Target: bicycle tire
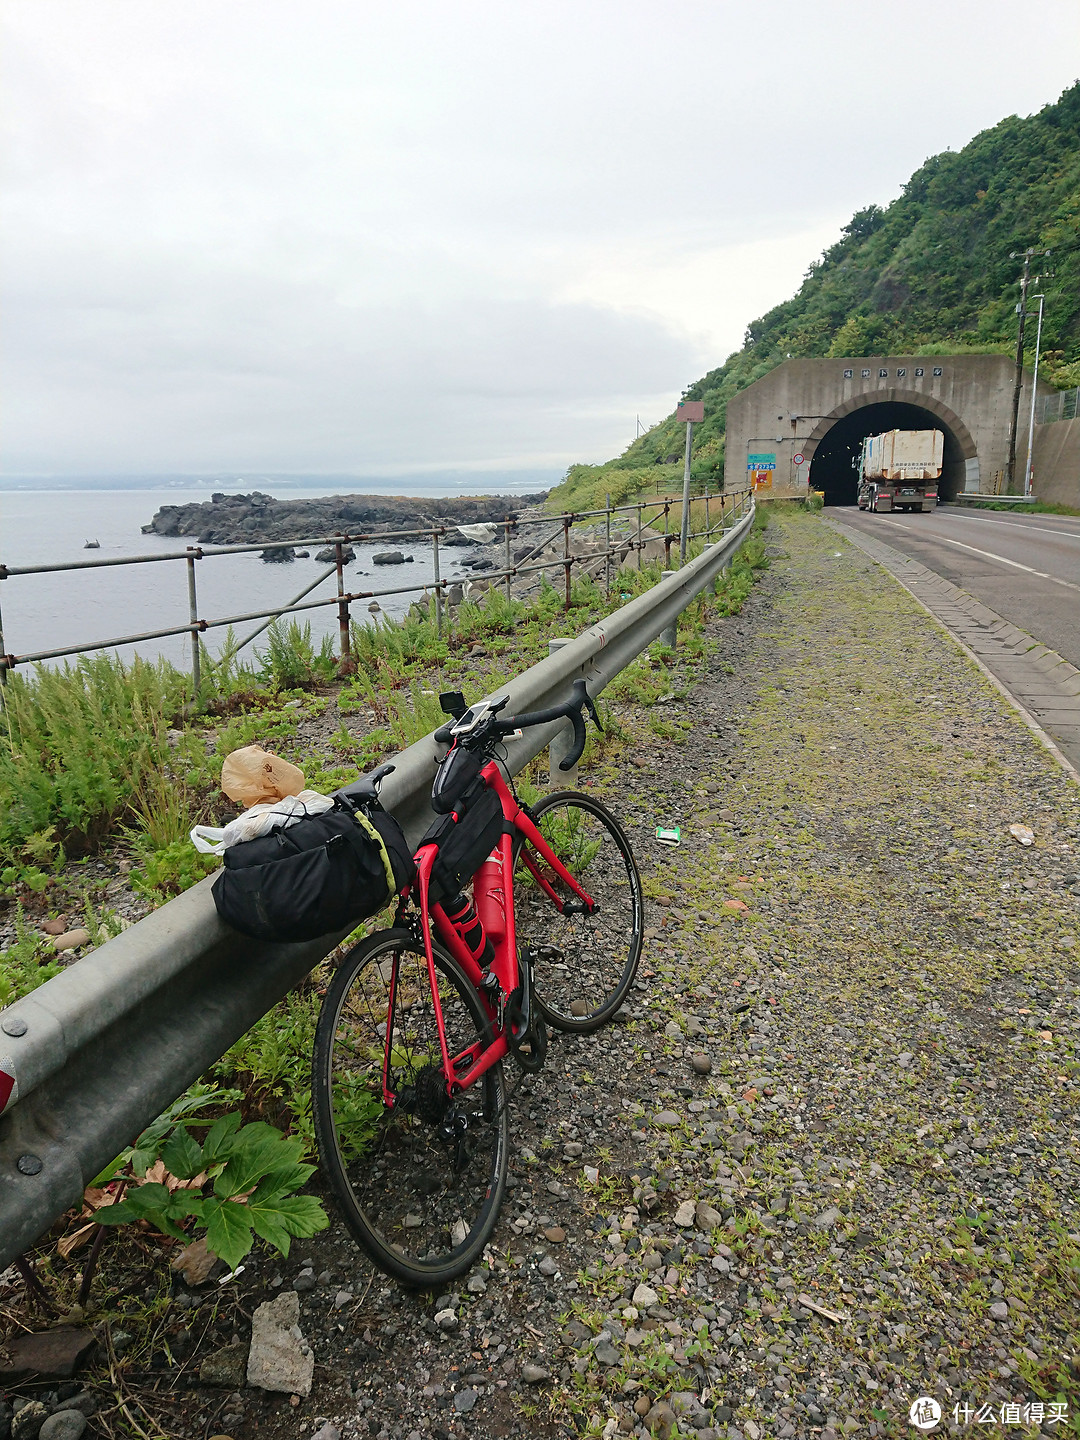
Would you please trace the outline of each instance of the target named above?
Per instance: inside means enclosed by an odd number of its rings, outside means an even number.
[[[426,961],[422,947],[409,929],[391,929],[368,937],[349,951],[327,991],[315,1031],[312,1086],[314,1124],[321,1166],[351,1232],[377,1266],[411,1288],[439,1287],[463,1274],[478,1259],[494,1228],[505,1191],[508,1167],[509,1131],[501,1060],[455,1101],[456,1114],[466,1116],[468,1127],[461,1142],[440,1137],[439,1105],[445,1104],[445,1084]],[[494,1031],[478,995],[454,958],[436,944],[434,954],[440,977],[439,994],[451,1056],[480,1040],[490,1043]],[[397,964],[390,1077],[399,1105],[386,1106],[382,1089],[385,1035],[395,955]]]
[[[515,841],[514,896],[518,951],[534,950],[534,994],[539,1010],[550,1025],[565,1032],[588,1033],[599,1028],[618,1011],[634,983],[643,941],[643,902],[640,878],[631,847],[620,825],[600,801],[579,791],[554,791],[529,808],[535,824],[560,859],[598,905],[593,915],[561,914],[521,860],[524,836]],[[549,874],[549,880],[561,898],[570,895],[565,883]]]

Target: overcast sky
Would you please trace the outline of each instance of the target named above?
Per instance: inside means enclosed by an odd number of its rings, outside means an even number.
[[[5,0],[4,468],[9,473],[329,471],[380,474],[447,468],[543,469],[608,458],[673,407],[682,387],[740,346],[746,323],[794,291],[808,265],[858,207],[891,201],[915,166],[1012,112],[1029,113],[1055,98],[1080,72],[1080,7],[1075,0],[916,0],[748,0],[674,4],[646,0],[439,0]]]

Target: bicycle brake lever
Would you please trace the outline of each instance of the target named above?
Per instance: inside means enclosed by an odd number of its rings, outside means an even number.
[[[586,682],[582,679],[577,679],[572,687],[575,701],[587,712],[598,730],[603,732],[603,727],[600,722],[594,701],[588,692]]]

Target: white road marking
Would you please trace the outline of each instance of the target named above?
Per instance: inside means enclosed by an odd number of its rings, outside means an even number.
[[[989,518],[971,515],[952,515],[947,518],[964,521],[973,520],[979,523],[986,523],[1002,525],[1007,528],[1016,528],[1024,532],[1035,532],[1063,536],[1075,539],[1080,539],[1080,530],[1068,531],[1053,529],[1048,527],[1022,524],[1010,520],[1000,521],[990,520]],[[946,518],[940,515],[935,518]]]
[[[938,542],[952,545],[1004,565],[1012,567],[1067,588],[1080,591],[1080,585],[1037,570],[1029,566],[1003,556],[936,534],[926,533],[924,537],[927,542]],[[902,530],[909,535],[917,535],[917,531],[913,527],[878,516],[879,520]]]

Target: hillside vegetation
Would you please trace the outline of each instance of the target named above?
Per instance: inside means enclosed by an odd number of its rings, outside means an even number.
[[[926,160],[887,209],[871,205],[855,214],[834,245],[812,264],[798,293],[749,325],[743,347],[688,388],[684,398],[706,401],[706,421],[695,429],[695,476],[719,479],[723,469],[723,440],[728,399],[790,357],[1013,351],[1021,264],[1009,254],[1029,247],[1052,251],[1051,259],[1034,262],[1046,296],[1042,373],[1061,389],[1080,385],[1080,82],[1032,117],[1012,116],[980,134],[959,152],[946,152]],[[670,485],[681,470],[683,430],[670,416],[604,466],[573,466],[551,500],[558,508],[602,502],[604,493],[623,499],[661,481]],[[1034,359],[1034,325],[1027,332]]]

